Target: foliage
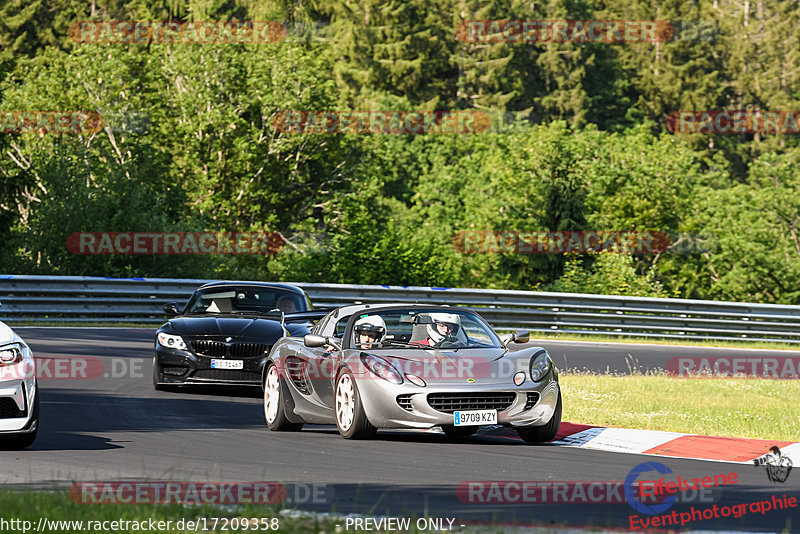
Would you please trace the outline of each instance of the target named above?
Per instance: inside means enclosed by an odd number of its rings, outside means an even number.
[[[665,297],[666,295],[661,284],[655,277],[655,271],[651,269],[641,275],[636,272],[634,260],[630,255],[612,252],[600,253],[592,266],[588,269],[583,266],[580,258],[572,258],[566,262],[563,274],[552,286],[553,291],[576,293],[586,293],[610,295]]]
[[[692,2],[553,0],[531,4],[516,0],[370,1],[357,3],[328,0],[139,1],[10,0],[0,10],[0,111],[79,110],[101,113],[107,120],[99,131],[78,134],[2,133],[0,146],[0,271],[117,276],[194,276],[388,284],[518,288],[800,303],[800,292],[793,287],[799,270],[798,136],[757,133],[735,135],[673,134],[667,130],[666,116],[673,111],[712,109],[799,109],[798,11],[792,3]],[[78,256],[67,251],[66,237],[76,231],[279,231],[288,243],[276,256]],[[276,20],[285,24],[289,35],[279,43],[181,44],[81,44],[67,37],[71,22],[86,20]],[[276,127],[275,119],[286,110],[459,110],[487,112],[494,118],[490,132],[455,135],[290,133]],[[466,254],[454,246],[453,237],[466,229],[487,232],[581,231],[662,232],[674,240],[669,250],[655,254],[574,256],[493,251]],[[491,19],[598,19],[674,21],[677,35],[662,42],[488,42],[465,39],[456,31],[464,21]]]

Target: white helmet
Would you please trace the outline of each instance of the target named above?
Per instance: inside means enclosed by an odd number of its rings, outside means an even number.
[[[359,335],[362,334],[366,334],[376,339],[375,343],[380,343],[385,336],[386,330],[385,320],[379,315],[371,315],[369,316],[360,318],[355,323],[353,328],[355,333],[355,342],[360,344]]]
[[[456,336],[458,332],[461,322],[460,315],[453,313],[430,313],[429,315],[432,320],[432,324],[427,325],[427,333],[433,342],[437,343],[444,339],[444,335],[439,332],[436,326],[437,322],[448,326],[450,330],[449,335]]]

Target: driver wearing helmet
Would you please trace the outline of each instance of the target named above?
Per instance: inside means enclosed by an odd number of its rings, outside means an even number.
[[[358,319],[354,325],[355,341],[356,345],[363,349],[367,349],[378,348],[384,338],[386,331],[385,322],[381,316],[377,315],[372,315]]]
[[[428,324],[426,328],[428,337],[415,343],[420,345],[435,346],[445,341],[455,341],[456,336],[461,325],[460,315],[452,313],[429,313],[432,320],[432,324]]]

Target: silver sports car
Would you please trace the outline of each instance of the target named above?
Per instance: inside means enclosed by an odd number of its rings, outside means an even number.
[[[299,430],[305,424],[335,424],[344,438],[369,438],[380,428],[403,428],[426,429],[439,425],[450,438],[472,436],[481,425],[501,425],[513,427],[526,442],[545,442],[554,439],[561,421],[562,403],[557,370],[546,350],[540,347],[528,347],[511,353],[506,344],[528,342],[529,334],[521,331],[500,338],[479,314],[460,308],[424,305],[379,304],[342,306],[324,316],[304,338],[284,337],[274,345],[266,362],[263,379],[265,418],[270,431]]]

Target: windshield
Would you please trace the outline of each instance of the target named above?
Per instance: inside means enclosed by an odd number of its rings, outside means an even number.
[[[502,348],[500,341],[489,325],[472,312],[448,309],[413,309],[403,310],[377,311],[358,315],[353,324],[351,346],[358,349],[391,348],[424,349]]]
[[[305,310],[301,302],[301,296],[290,292],[271,288],[226,286],[205,289],[195,292],[187,307],[187,315],[224,314],[263,315],[274,309],[278,309],[284,313],[291,313]]]

